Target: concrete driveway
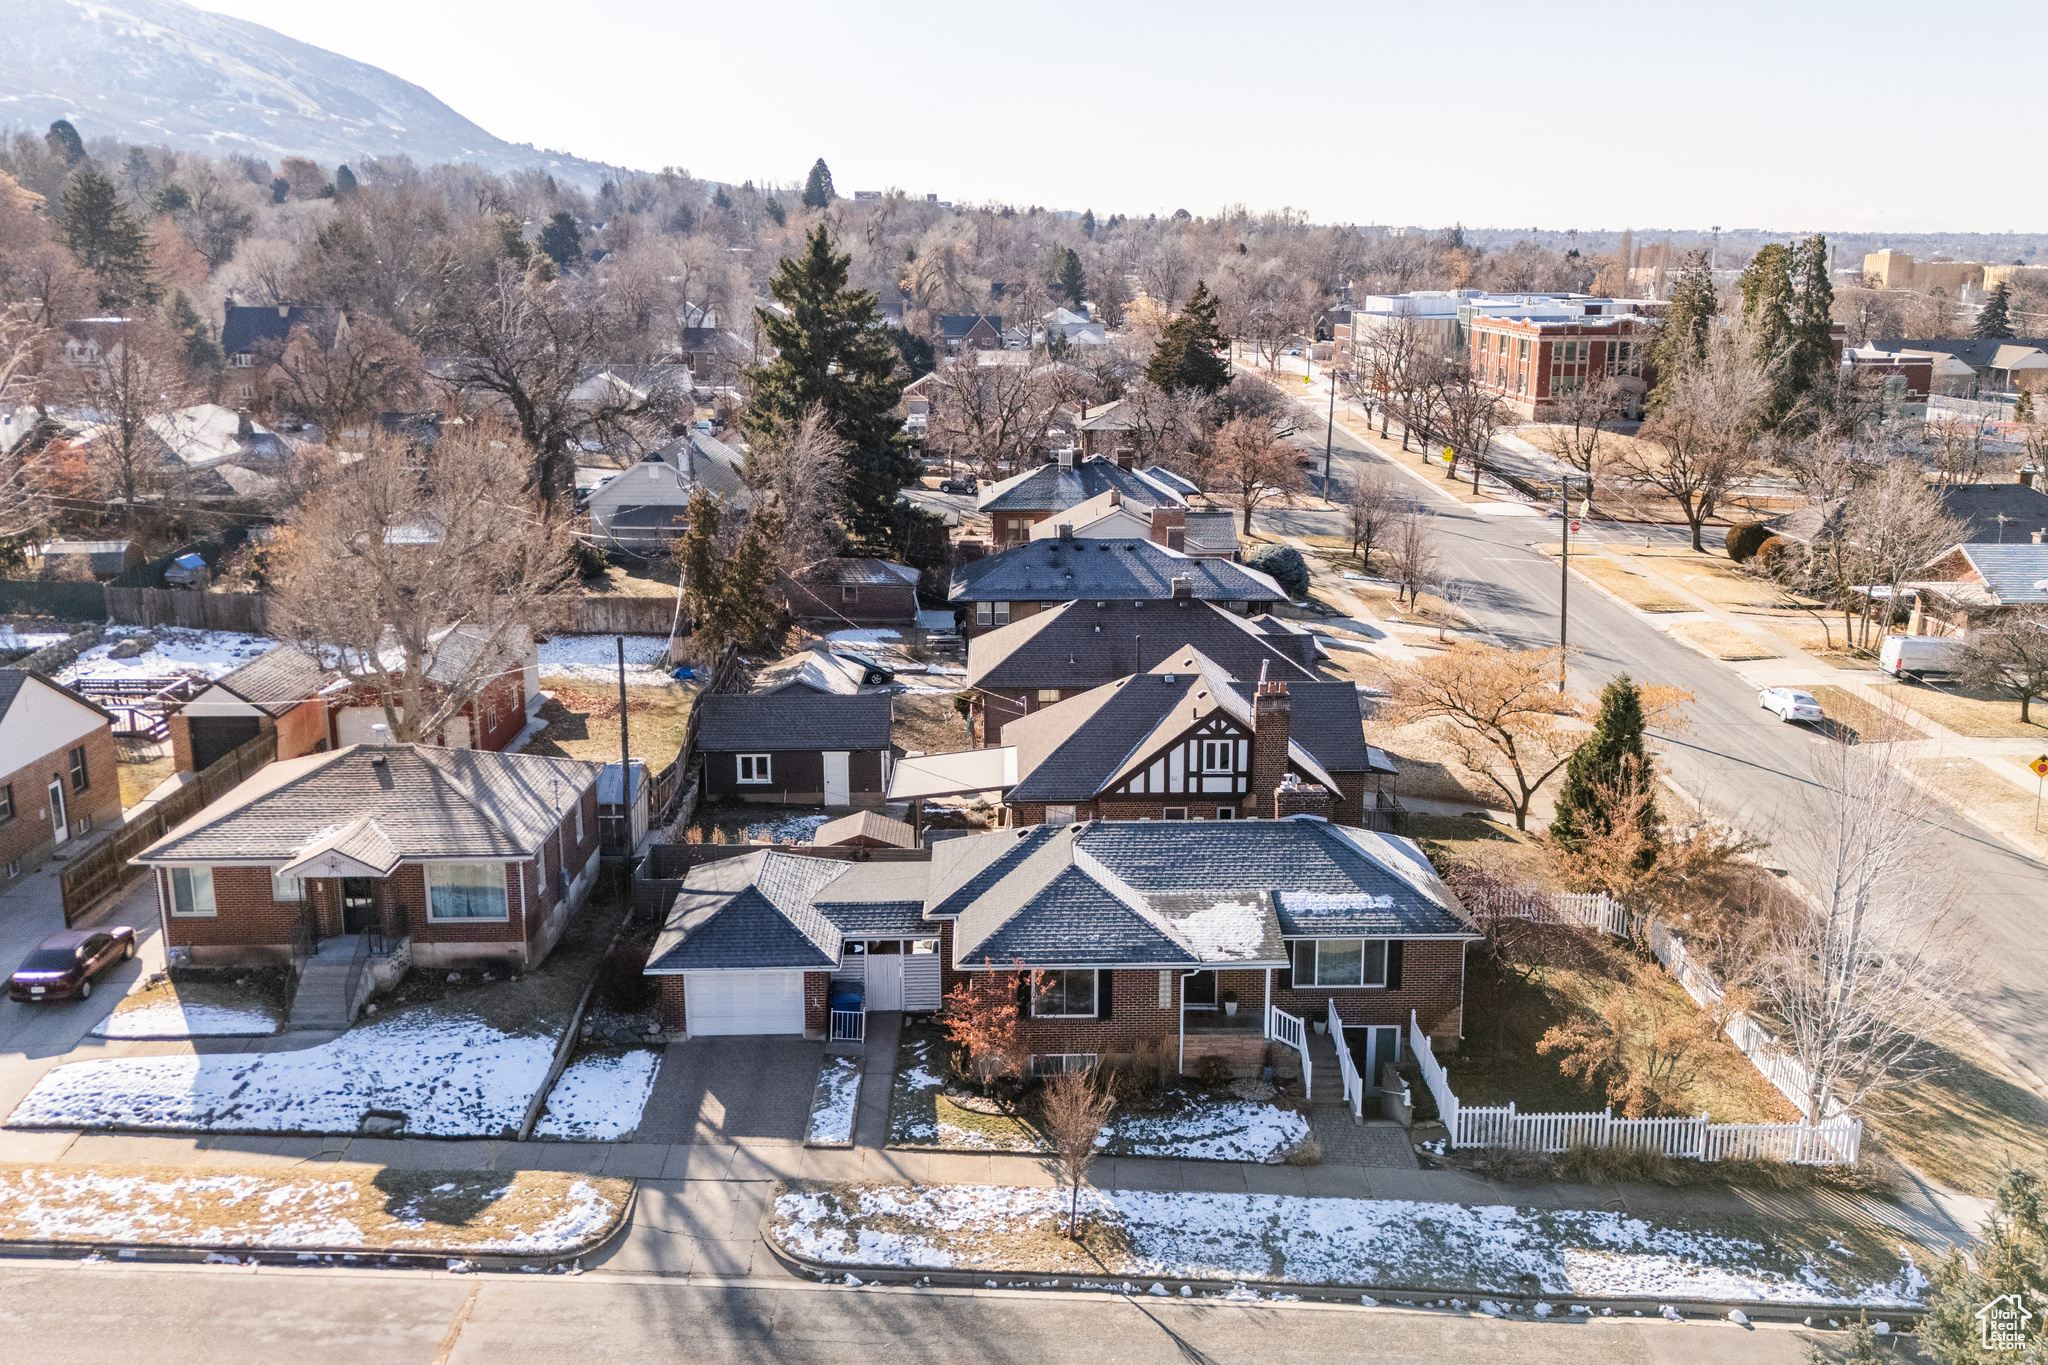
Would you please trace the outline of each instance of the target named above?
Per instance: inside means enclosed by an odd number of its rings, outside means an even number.
[[[802,1142],[808,1124],[810,1105],[821,1066],[823,1043],[790,1037],[713,1037],[668,1044],[635,1138],[635,1143],[679,1143]]]
[[[164,968],[164,955],[153,883],[147,877],[138,881],[112,905],[87,921],[93,927],[124,925],[136,928],[138,943],[137,957],[108,971],[98,979],[91,999],[43,1005],[19,1004],[0,997],[0,1121],[52,1065],[84,1044],[107,1047],[107,1055],[119,1055],[132,1045],[90,1038],[89,1029],[109,1014],[141,977]],[[43,937],[65,927],[58,877],[65,863],[55,861],[12,885],[0,898],[0,972],[10,972]]]

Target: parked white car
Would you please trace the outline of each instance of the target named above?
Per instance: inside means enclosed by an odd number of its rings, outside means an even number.
[[[1759,694],[1760,708],[1775,712],[1783,722],[1801,721],[1819,723],[1824,719],[1823,711],[1819,703],[1808,693],[1789,687],[1763,688]]]

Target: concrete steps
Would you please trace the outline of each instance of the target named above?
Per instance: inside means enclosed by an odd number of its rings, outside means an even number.
[[[321,940],[314,956],[305,961],[290,1007],[288,1028],[292,1030],[341,1030],[349,1027],[361,1002],[351,998],[350,987],[352,970],[361,941],[359,934]]]

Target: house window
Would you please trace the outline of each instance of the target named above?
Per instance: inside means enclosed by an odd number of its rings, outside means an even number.
[[[1230,806],[1217,806],[1215,818],[1219,820],[1230,820],[1235,818],[1235,808]]]
[[[858,588],[854,585],[842,585],[841,589],[842,597],[842,602],[850,604],[858,601]]]
[[[0,784],[0,824],[13,819],[15,814],[12,783]]]
[[[249,368],[252,364],[252,354],[247,352],[236,352],[231,357],[231,363],[234,368]]]
[[[1313,946],[1314,966],[1312,980],[1316,986],[1351,987],[1384,986],[1386,973],[1386,940],[1348,938],[1316,940]]]
[[[1057,1054],[1037,1054],[1032,1057],[1031,1068],[1033,1076],[1046,1077],[1070,1073],[1086,1072],[1097,1066],[1099,1054],[1089,1053],[1061,1053]]]
[[[1060,699],[1060,689],[1038,689],[1036,693],[1036,700],[1041,705],[1049,705],[1057,703]]]
[[[585,839],[585,828],[583,807],[580,800],[575,809],[575,840],[579,846]]]
[[[771,781],[771,762],[769,754],[746,754],[737,756],[737,782],[745,784],[765,784]]]
[[[180,868],[171,870],[172,913],[176,916],[211,917],[217,913],[211,868]]]
[[[1165,820],[1186,820],[1188,816],[1188,808],[1182,807],[1163,807],[1161,818]]]
[[[1007,625],[1011,619],[1011,603],[1004,601],[993,603],[993,621],[996,626]]]
[[[1042,1018],[1077,1017],[1094,1017],[1096,1013],[1096,972],[1092,970],[1053,970],[1039,973],[1032,1000],[1032,1016]]]
[[[1227,773],[1233,770],[1235,744],[1234,740],[1203,740],[1201,744],[1201,757],[1202,771],[1206,773]]]
[[[77,836],[83,836],[89,834],[93,828],[93,819],[89,814],[77,820],[74,832]]]
[[[271,875],[271,898],[275,903],[302,902],[304,898],[303,880],[296,877],[282,877],[274,869]]]
[[[978,602],[975,607],[975,614],[976,624],[980,626],[989,626],[993,624],[993,604],[988,602]]]
[[[1043,823],[1047,825],[1068,825],[1076,822],[1077,807],[1072,805],[1049,805],[1045,807]]]
[[[21,865],[19,859],[10,859],[7,864],[7,875],[10,880],[19,876],[21,872]]]
[[[507,915],[505,876],[502,863],[444,863],[426,865],[425,872],[430,919],[506,919]]]
[[[70,782],[73,791],[86,791],[89,785],[86,751],[83,745],[71,747],[69,754]]]

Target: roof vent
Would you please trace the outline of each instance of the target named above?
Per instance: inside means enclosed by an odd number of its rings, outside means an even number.
[[[1170,685],[1176,682],[1176,675],[1171,673],[1161,675],[1164,683]]]

